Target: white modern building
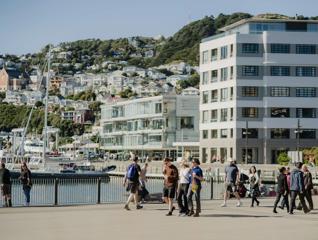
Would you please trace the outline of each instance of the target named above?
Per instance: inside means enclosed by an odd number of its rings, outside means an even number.
[[[239,162],[260,163],[275,163],[278,155],[283,151],[293,151],[318,145],[317,134],[318,125],[317,116],[318,97],[317,99],[318,81],[317,73],[318,61],[318,21],[302,20],[277,20],[252,18],[243,20],[223,28],[223,33],[202,40],[200,47],[200,72],[201,76],[200,87],[200,154],[203,161],[227,160],[225,158],[231,157]]]
[[[110,153],[119,154],[125,156],[131,151],[135,152],[139,156],[149,156],[150,159],[159,160],[166,156],[176,157],[177,148],[185,156],[194,156],[198,157],[199,151],[198,143],[199,141],[199,96],[195,95],[191,95],[183,96],[170,93],[164,95],[124,101],[115,101],[104,104],[101,108],[101,125],[103,128],[101,135],[101,148]]]

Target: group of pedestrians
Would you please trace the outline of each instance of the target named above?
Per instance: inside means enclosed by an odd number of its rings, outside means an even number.
[[[11,193],[12,187],[11,179],[11,175],[10,171],[6,168],[5,163],[1,163],[0,168],[0,182],[1,192],[3,199],[3,207],[12,207]],[[31,176],[31,172],[27,166],[26,162],[23,162],[21,165],[20,175],[18,179],[19,179],[22,185],[22,189],[25,197],[25,206],[30,206],[30,194],[32,186]]]

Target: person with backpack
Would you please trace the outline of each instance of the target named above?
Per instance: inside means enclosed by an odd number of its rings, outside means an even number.
[[[171,163],[171,159],[169,158],[165,158],[164,161],[163,176],[164,174],[164,182],[163,195],[165,203],[167,203],[169,207],[169,212],[165,215],[170,217],[175,209],[173,205],[173,200],[175,197],[176,192],[179,178],[178,169]]]
[[[141,169],[138,163],[138,157],[133,155],[131,157],[132,163],[128,166],[126,174],[124,178],[124,183],[122,184],[128,188],[126,188],[130,193],[130,194],[124,207],[124,209],[129,210],[130,210],[129,205],[132,200],[134,200],[136,207],[137,210],[142,208],[144,206],[141,206],[138,202],[139,182],[139,178],[141,170]]]
[[[276,209],[279,202],[282,196],[283,196],[284,202],[285,203],[287,208],[287,212],[289,212],[289,206],[288,199],[289,189],[287,179],[287,171],[285,167],[283,167],[279,169],[280,174],[279,175],[277,178],[277,182],[276,199],[274,205],[273,212],[276,213],[277,213]]]
[[[5,167],[5,163],[1,163],[0,172],[0,180],[1,192],[3,199],[3,207],[12,207],[11,194],[11,179],[10,171]]]

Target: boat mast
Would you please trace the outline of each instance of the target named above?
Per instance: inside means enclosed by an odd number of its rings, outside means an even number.
[[[51,55],[51,46],[49,46],[48,57],[48,59],[47,64],[48,64],[46,81],[45,88],[45,111],[44,120],[43,139],[43,164],[45,168],[45,162],[46,152],[48,140],[47,130],[48,114],[48,93],[50,77],[50,73]]]

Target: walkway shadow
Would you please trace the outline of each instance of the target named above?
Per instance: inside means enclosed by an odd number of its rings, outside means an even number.
[[[217,217],[221,218],[225,217],[224,218],[228,217],[229,218],[266,218],[279,217],[283,217],[281,216],[270,216],[258,215],[254,215],[238,214],[202,214],[204,215],[200,215],[200,217],[214,217],[218,218]]]

